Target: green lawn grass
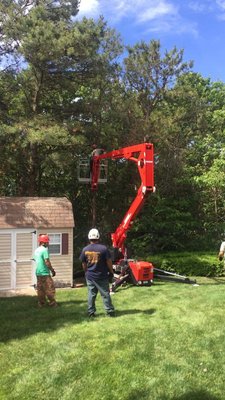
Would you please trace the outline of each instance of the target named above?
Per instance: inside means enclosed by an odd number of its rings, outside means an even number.
[[[213,279],[201,278],[199,286],[182,284],[157,282],[151,287],[140,287],[128,286],[120,289],[112,298],[117,311],[116,319],[105,316],[100,296],[97,301],[98,317],[93,321],[89,321],[86,315],[87,299],[87,288],[57,290],[57,297],[61,307],[54,309],[36,309],[36,297],[26,296],[0,299],[0,399],[21,400],[42,399],[85,400],[225,400],[225,329],[224,325],[225,313],[225,278]]]

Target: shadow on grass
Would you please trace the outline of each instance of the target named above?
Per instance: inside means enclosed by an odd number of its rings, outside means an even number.
[[[214,277],[209,277],[211,278],[207,278],[211,281],[205,281],[201,282],[200,280],[200,284],[201,286],[210,285],[224,285],[225,283],[225,278],[222,278],[218,277],[219,278]]]
[[[194,390],[180,396],[171,398],[172,397],[162,396],[161,395],[160,400],[222,400],[222,399],[213,395],[212,395],[205,390]],[[137,400],[139,399],[144,400],[150,400],[151,398],[151,393],[148,392],[150,391],[142,390],[135,390],[135,391],[129,394],[124,400]]]
[[[18,339],[32,335],[41,332],[47,332],[52,331],[69,324],[76,324],[86,320],[86,316],[87,302],[78,300],[64,301],[59,303],[59,307],[55,308],[46,307],[39,309],[37,306],[37,298],[34,296],[18,296],[20,297],[0,298],[0,342],[6,342],[13,339]]]
[[[37,298],[34,296],[18,296],[20,297],[0,298],[0,342],[6,342],[15,339],[20,339],[40,332],[44,333],[56,330],[64,326],[81,323],[88,320],[87,315],[87,301],[75,300],[65,300],[59,303],[59,307],[55,308],[46,307],[39,309],[37,306]],[[128,309],[123,310],[116,310],[116,314],[118,317],[124,315],[130,315],[140,313],[151,315],[155,312],[155,309],[142,310],[138,309]]]
[[[128,315],[140,313],[150,315],[154,314],[156,310],[154,309],[143,310],[139,309],[127,309],[125,310],[116,310],[116,316],[118,317],[124,315]]]
[[[137,285],[130,283],[125,284],[118,287],[114,293],[116,294],[124,291],[129,290],[134,287],[138,288],[138,290],[143,290],[147,288],[149,291],[154,290],[154,286],[162,286],[168,283],[169,282],[155,281],[154,281],[152,285]],[[172,283],[174,283],[173,281]]]
[[[205,390],[195,390],[188,392],[181,396],[173,398],[173,400],[221,400],[220,398],[216,397]]]

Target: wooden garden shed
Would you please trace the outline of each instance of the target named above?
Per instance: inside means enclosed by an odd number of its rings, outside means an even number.
[[[32,258],[35,250],[38,245],[38,237],[40,233],[48,234],[50,238],[50,244],[49,248],[51,261],[56,273],[54,280],[57,287],[69,286],[73,286],[73,236],[74,220],[71,201],[64,197],[0,197],[0,290],[12,290],[26,288],[36,284],[35,270],[36,266]]]

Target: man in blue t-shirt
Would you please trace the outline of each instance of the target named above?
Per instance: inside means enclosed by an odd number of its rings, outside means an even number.
[[[111,257],[110,253],[108,249],[105,245],[99,244],[99,237],[100,239],[99,231],[94,228],[89,231],[88,237],[90,244],[83,248],[80,257],[85,274],[87,284],[88,292],[88,311],[89,317],[95,317],[96,308],[95,306],[95,302],[98,291],[100,292],[104,305],[107,315],[111,316],[115,316],[115,310],[111,300],[109,286],[109,277],[113,275],[113,270]]]

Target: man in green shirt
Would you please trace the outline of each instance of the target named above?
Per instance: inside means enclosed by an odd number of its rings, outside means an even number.
[[[45,306],[47,304],[46,297],[49,301],[49,306],[54,307],[58,306],[55,300],[55,289],[54,282],[52,278],[56,275],[55,271],[52,266],[49,257],[49,253],[48,249],[49,243],[49,239],[48,235],[42,234],[38,237],[39,247],[35,251],[34,255],[34,259],[36,262],[37,289],[38,301],[38,306],[41,307]]]

